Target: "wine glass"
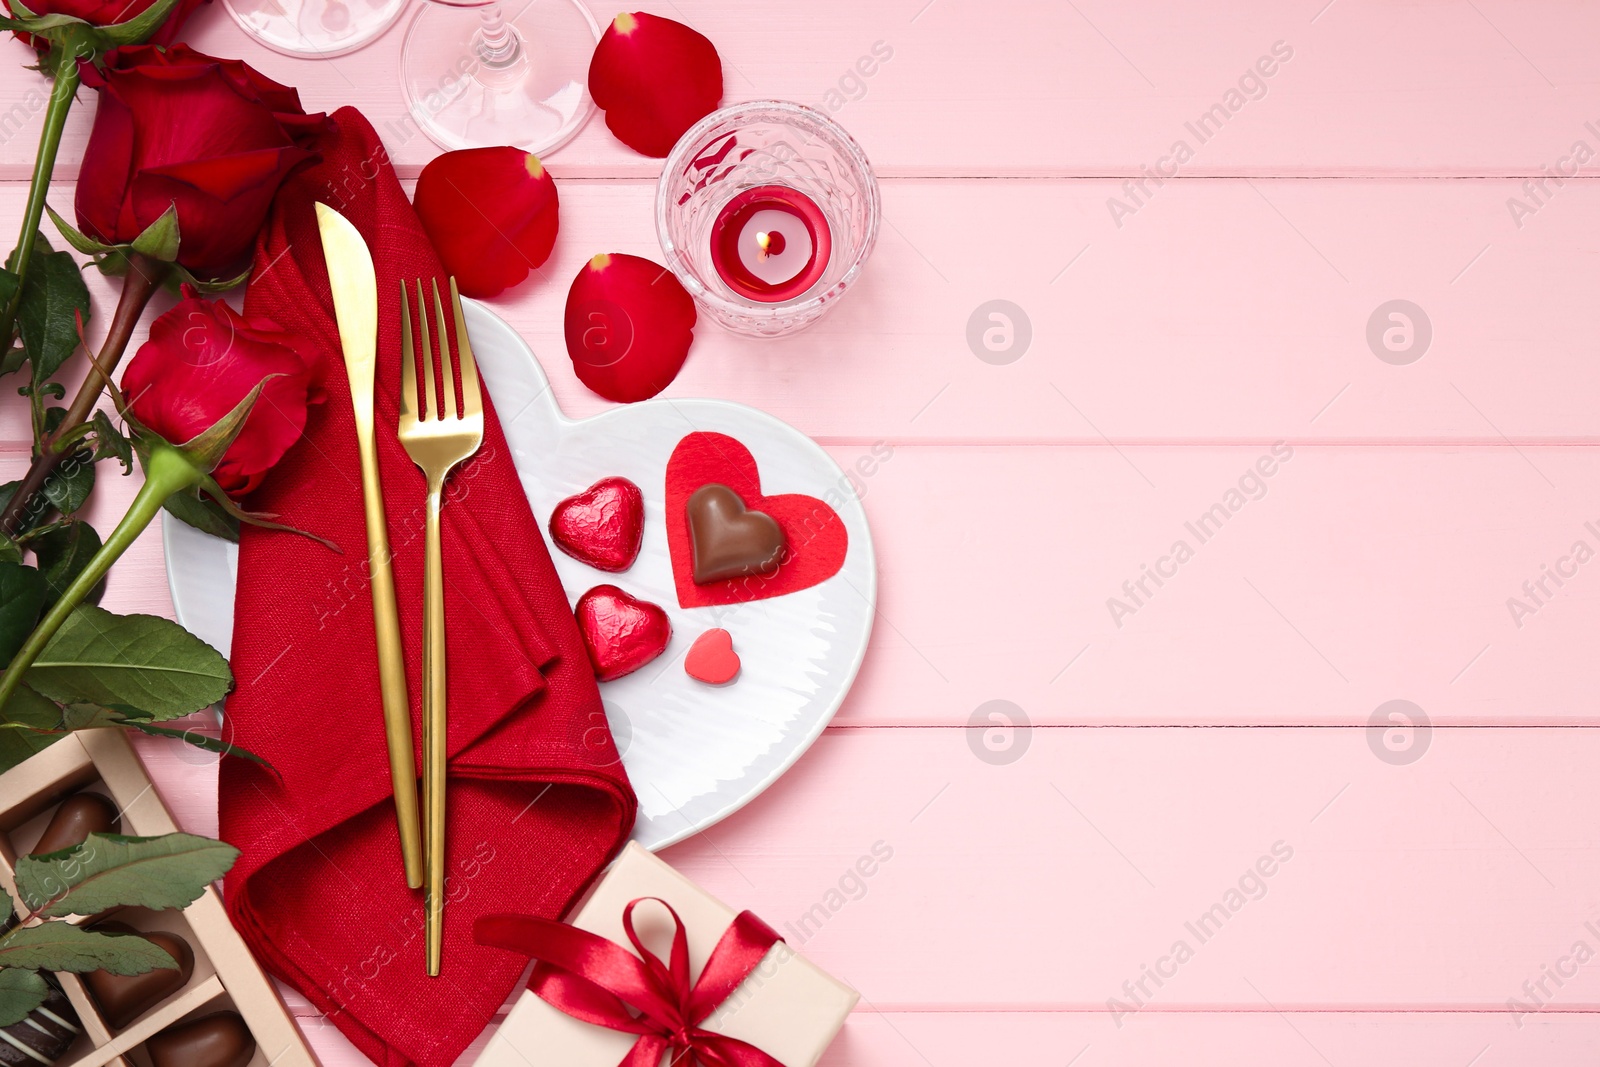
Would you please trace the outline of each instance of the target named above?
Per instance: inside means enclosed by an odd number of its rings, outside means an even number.
[[[407,0],[222,0],[232,18],[248,35],[275,51],[301,57],[330,58],[359,49],[385,32],[400,16]]]
[[[414,121],[433,140],[446,150],[511,144],[538,155],[565,143],[580,129],[594,107],[586,89],[588,66],[599,37],[599,26],[580,0],[430,0],[421,4],[404,40],[400,67],[402,90]]]

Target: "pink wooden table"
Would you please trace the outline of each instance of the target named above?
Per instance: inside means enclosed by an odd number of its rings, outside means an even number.
[[[1600,710],[1600,387],[1600,58],[1594,5],[1477,0],[1117,3],[1112,0],[815,0],[807,5],[673,0],[645,8],[695,24],[722,49],[730,99],[777,96],[831,107],[884,175],[886,224],[872,268],[850,300],[812,332],[779,344],[749,345],[705,327],[672,395],[719,395],[764,407],[822,441],[844,464],[885,443],[893,455],[862,488],[881,558],[881,609],[864,673],[833,727],[769,794],[667,857],[718,894],[801,930],[803,951],[862,990],[862,1005],[825,1061],[831,1067],[965,1067],[972,1064],[1540,1065],[1593,1063],[1600,1050]],[[653,255],[652,161],[632,155],[595,122],[547,163],[562,185],[563,235],[543,277],[496,304],[537,349],[568,412],[602,407],[570,375],[558,327],[567,282],[597,249]],[[191,21],[191,43],[300,86],[308,107],[362,106],[408,177],[436,151],[403,117],[395,73],[399,28],[359,54],[319,64],[266,53],[212,8]],[[14,230],[39,123],[43,84],[11,43],[0,81],[0,233]],[[141,750],[184,826],[215,832],[214,771],[200,755],[151,740]],[[171,612],[153,531],[111,577],[115,609]],[[26,425],[12,397],[0,409],[0,480],[23,469]],[[328,1023],[297,1001],[300,1019],[329,1067],[362,1062]],[[1007,700],[1033,728],[987,735],[966,727],[982,704]],[[53,204],[66,208],[91,106],[73,116]],[[1009,301],[1010,346],[978,347],[992,301]],[[894,856],[862,884],[845,873],[880,841]],[[131,485],[106,478],[95,516],[119,514]],[[1408,700],[1415,727],[1369,725],[1380,706]]]

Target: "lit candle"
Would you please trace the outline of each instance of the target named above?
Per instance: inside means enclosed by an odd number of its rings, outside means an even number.
[[[737,294],[762,303],[778,303],[801,296],[818,282],[826,270],[831,253],[831,233],[826,217],[813,199],[788,186],[768,185],[747,190],[730,200],[720,212],[711,232],[711,258],[718,275]]]

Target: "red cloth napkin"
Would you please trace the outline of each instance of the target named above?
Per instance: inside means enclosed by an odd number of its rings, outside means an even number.
[[[325,355],[326,402],[313,408],[304,437],[270,475],[249,506],[337,543],[343,555],[302,536],[246,526],[242,533],[232,655],[238,687],[226,706],[231,740],[270,760],[278,776],[240,759],[223,760],[219,792],[221,837],[243,850],[225,885],[228,912],[260,961],[316,1004],[367,1056],[384,1065],[448,1066],[484,1028],[515,984],[526,961],[473,943],[472,927],[479,913],[509,911],[558,918],[625,842],[637,806],[617,755],[578,630],[487,397],[484,448],[452,477],[443,511],[449,686],[448,898],[441,977],[424,974],[423,895],[404,886],[381,712],[353,414],[313,205],[319,199],[342,212],[367,239],[377,269],[379,322],[376,404],[377,441],[419,751],[424,480],[395,437],[400,365],[398,279],[441,276],[439,263],[370,125],[358,111],[345,107],[319,145],[322,162],[293,176],[280,193],[257,253],[245,310],[307,335]]]

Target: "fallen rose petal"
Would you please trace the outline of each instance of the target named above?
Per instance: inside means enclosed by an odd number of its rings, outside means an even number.
[[[448,152],[427,163],[418,179],[413,204],[447,271],[456,276],[461,294],[478,298],[494,296],[523,281],[550,256],[558,231],[558,198],[555,182],[536,156],[512,147],[489,147]]]
[[[645,258],[622,254],[603,254],[593,257],[578,274],[569,290],[564,321],[566,344],[578,378],[594,392],[613,401],[632,402],[653,397],[673,381],[686,359],[697,315],[693,300],[669,270]]]
[[[620,13],[606,30],[594,52],[588,76],[590,95],[605,114],[606,124],[623,143],[646,155],[664,158],[684,132],[719,105],[724,90],[720,58],[712,42],[698,32],[676,21],[645,13]]]

